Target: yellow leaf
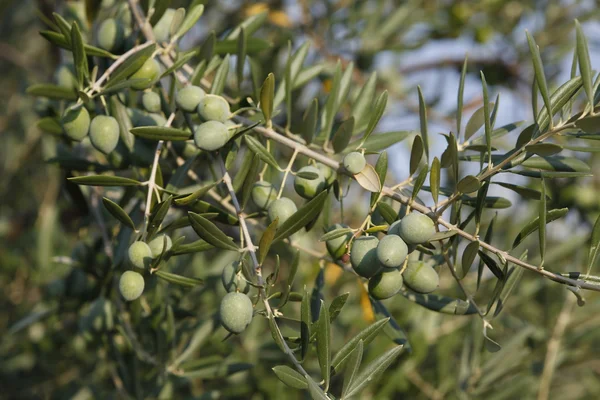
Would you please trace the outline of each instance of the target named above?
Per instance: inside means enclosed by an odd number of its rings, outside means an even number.
[[[330,285],[335,284],[335,283],[342,274],[343,272],[342,268],[340,268],[337,264],[331,263],[327,263],[325,270],[325,280],[326,284]]]
[[[325,93],[329,93],[331,91],[332,83],[331,79],[326,79],[325,81],[324,79],[322,86],[323,84],[323,89]]]
[[[270,22],[281,27],[283,27],[288,28],[292,26],[292,24],[289,18],[286,13],[280,10],[276,10],[269,13],[268,18]]]
[[[269,9],[268,4],[264,3],[256,3],[249,6],[245,9],[245,13],[246,17],[256,15],[268,10]]]
[[[361,280],[358,280],[359,285],[361,293],[360,300],[360,304],[365,321],[370,323],[375,321],[375,317],[369,297],[368,293],[365,288]]]

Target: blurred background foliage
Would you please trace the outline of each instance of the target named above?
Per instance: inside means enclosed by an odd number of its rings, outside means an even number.
[[[85,15],[85,2],[40,0],[3,0],[0,4],[0,327],[0,385],[3,398],[227,398],[306,398],[307,394],[283,386],[270,369],[286,361],[266,331],[266,322],[257,317],[244,334],[222,342],[225,332],[221,329],[211,332],[212,317],[224,292],[217,280],[227,259],[213,251],[179,259],[173,268],[205,280],[205,287],[190,290],[156,284],[155,304],[169,295],[178,324],[177,334],[183,346],[194,335],[201,343],[187,377],[154,366],[165,363],[170,350],[161,348],[165,338],[144,334],[166,323],[165,308],[133,321],[119,320],[119,330],[109,324],[105,312],[119,314],[119,304],[107,305],[98,300],[96,268],[104,264],[99,233],[81,192],[66,183],[64,172],[46,161],[56,154],[56,138],[42,134],[34,122],[47,110],[43,101],[23,94],[31,83],[51,81],[65,55],[37,34],[44,27],[36,13],[48,16],[56,10],[70,20]],[[345,65],[354,63],[353,81],[359,89],[373,71],[378,73],[378,90],[389,89],[390,99],[380,131],[418,129],[417,84],[424,88],[433,133],[454,130],[456,92],[465,53],[469,53],[469,70],[465,91],[466,117],[481,106],[479,71],[484,71],[493,93],[502,93],[498,124],[530,119],[532,68],[524,30],[530,30],[541,49],[550,86],[556,87],[569,76],[574,41],[573,18],[579,18],[588,34],[593,65],[598,65],[598,1],[531,1],[481,0],[464,1],[312,0],[256,2],[208,1],[200,23],[181,45],[187,49],[201,45],[209,31],[226,32],[247,18],[265,13],[266,20],[254,36],[272,44],[252,55],[264,73],[284,67],[289,39],[295,49],[307,40],[313,43],[305,64],[316,66],[318,79],[295,94],[295,102],[306,105],[317,91],[331,86],[331,73],[338,59]],[[431,312],[399,296],[384,302],[408,336],[412,348],[362,395],[366,398],[594,399],[600,397],[600,300],[591,292],[584,307],[577,307],[575,297],[563,287],[526,272],[490,334],[504,349],[493,354],[484,350],[480,318]],[[550,225],[545,265],[558,272],[580,271],[585,257],[581,252],[600,207],[598,178],[549,180],[552,208],[570,207],[566,221]],[[349,292],[348,302],[332,329],[335,348],[375,319],[361,283],[332,264],[325,268],[323,293],[327,304],[336,296]],[[513,209],[498,212],[493,241],[498,248],[509,248],[514,236],[537,211],[513,196]],[[303,254],[295,287],[312,289],[319,270],[318,260]],[[402,143],[389,149],[396,181],[405,179],[409,145]],[[366,199],[355,194],[349,225],[359,224],[366,212]],[[442,272],[441,292],[450,296],[461,297],[448,271]],[[372,359],[391,344],[383,334],[370,345],[366,358]],[[494,285],[485,280],[475,298],[484,304]],[[283,247],[279,251],[284,272],[294,255]],[[311,236],[302,245],[322,251],[324,246]],[[587,160],[595,171],[599,160],[592,152]],[[436,137],[432,153],[440,153],[444,145]],[[189,1],[173,0],[170,7],[188,6]],[[527,241],[531,245],[529,257],[535,260],[538,247]],[[464,281],[474,291],[476,284],[474,275]],[[315,360],[305,366],[310,371],[319,371]]]

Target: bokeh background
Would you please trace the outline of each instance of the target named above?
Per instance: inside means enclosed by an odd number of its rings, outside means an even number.
[[[339,58],[344,65],[354,62],[353,83],[359,88],[376,70],[379,90],[389,90],[389,102],[378,132],[419,130],[417,84],[422,88],[428,105],[432,156],[440,156],[446,144],[441,134],[456,130],[456,97],[464,56],[469,55],[463,124],[482,103],[479,71],[484,71],[492,96],[501,95],[497,125],[531,119],[532,66],[524,30],[532,32],[541,50],[547,79],[553,88],[569,79],[574,45],[574,19],[580,20],[588,37],[593,66],[600,66],[598,1],[484,0],[478,1],[294,0],[264,2],[206,1],[206,14],[182,43],[184,49],[200,45],[209,31],[225,32],[250,16],[266,11],[269,19],[256,35],[274,44],[255,58],[266,69],[284,65],[289,39],[295,49],[307,40],[313,43],[306,62],[324,65],[317,79],[296,95],[298,104],[307,104],[319,90],[329,89],[332,69]],[[103,346],[103,338],[85,336],[80,322],[86,307],[67,309],[52,294],[77,283],[73,273],[78,241],[89,240],[97,234],[89,210],[82,209],[59,167],[48,162],[56,153],[56,139],[35,127],[45,102],[24,94],[29,84],[52,81],[66,55],[45,41],[38,33],[44,26],[37,14],[49,17],[54,10],[69,18],[80,18],[86,6],[83,1],[1,0],[0,9],[0,334],[0,398],[121,398],[110,346]],[[561,286],[526,272],[490,335],[504,348],[494,355],[483,350],[479,319],[438,314],[401,299],[386,303],[410,339],[414,351],[392,367],[365,398],[593,399],[600,397],[600,296],[589,292],[585,307],[577,307],[575,297]],[[254,368],[236,374],[197,378],[171,384],[171,396],[178,398],[302,398],[302,393],[287,389],[270,372],[277,358],[263,342],[264,325],[257,324],[233,345],[215,340],[214,352],[256,364]],[[600,210],[599,178],[549,180],[550,208],[570,207],[567,217],[550,225],[546,267],[557,272],[582,271],[590,229]],[[342,278],[332,266],[325,275],[326,301],[341,293],[350,292],[349,301],[335,329],[341,340],[372,320],[357,280]],[[508,248],[523,224],[536,216],[536,206],[497,186],[493,193],[511,199],[513,208],[499,211],[493,240],[497,247]],[[388,149],[395,181],[406,179],[410,145],[406,140]],[[189,259],[200,277],[214,279],[225,261],[213,254]],[[296,284],[312,286],[319,266],[307,258]],[[215,311],[215,299],[209,290],[197,294],[207,312]],[[448,273],[442,276],[442,289],[449,295],[460,296]],[[366,202],[356,191],[356,224],[364,217]],[[529,247],[531,263],[539,259],[534,237],[519,249]],[[598,171],[598,157],[593,153],[576,153]],[[493,287],[484,281],[477,295],[484,304]],[[512,176],[500,179],[536,188],[536,183]],[[500,148],[509,149],[520,130],[504,138]],[[383,337],[374,342],[374,355],[390,344]],[[187,6],[188,1],[173,0],[171,7]],[[320,247],[314,238],[306,240],[306,246]],[[140,389],[136,397],[153,397]],[[474,289],[474,277],[466,282]]]

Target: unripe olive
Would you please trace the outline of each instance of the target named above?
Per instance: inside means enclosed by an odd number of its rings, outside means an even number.
[[[302,197],[307,199],[311,199],[326,188],[326,181],[319,169],[313,166],[306,166],[301,168],[298,172],[310,172],[314,173],[318,175],[318,177],[312,180],[296,176],[294,180],[294,187],[296,192]]]
[[[400,236],[400,220],[393,222],[389,227],[387,233],[389,235],[396,235]]]
[[[105,154],[111,153],[116,147],[118,143],[120,131],[118,122],[114,117],[99,115],[94,117],[90,126],[90,139],[93,146],[97,149]]]
[[[131,87],[137,90],[142,90],[147,88],[151,86],[157,81],[160,76],[160,66],[158,62],[153,58],[149,58],[135,73],[131,75],[130,79],[149,79],[151,80],[147,83],[142,82],[133,84]]]
[[[401,221],[399,227],[399,233],[403,240],[408,244],[421,244],[429,241],[435,232],[434,222],[427,216],[416,211],[405,216]]]
[[[434,291],[439,286],[439,277],[434,268],[420,260],[415,262],[409,262],[404,272],[403,271],[404,282],[409,288],[419,293],[429,293]]]
[[[403,277],[401,271],[397,268],[392,270],[386,270],[372,277],[369,281],[368,286],[369,294],[374,298],[380,300],[386,299],[391,297],[398,293],[402,287],[403,283]]]
[[[139,273],[134,271],[125,271],[121,276],[119,282],[119,289],[123,298],[129,301],[135,300],[140,297],[143,292],[145,284],[143,276]]]
[[[123,28],[118,20],[110,18],[104,21],[103,21],[98,30],[98,46],[108,51],[112,51],[120,48],[121,47],[124,35]]]
[[[347,171],[353,174],[358,174],[364,169],[366,165],[366,161],[364,155],[359,152],[351,152],[346,155],[343,160],[343,164]]]
[[[65,88],[74,89],[78,87],[77,79],[74,74],[74,66],[71,64],[63,64],[56,70],[55,77],[57,85]]]
[[[213,121],[226,122],[231,116],[230,107],[228,102],[222,97],[217,95],[211,94],[206,94],[200,101],[197,107],[197,111],[202,118],[207,121]]]
[[[128,252],[128,256],[130,263],[134,266],[143,269],[148,268],[152,260],[152,252],[149,246],[144,242],[140,241],[136,241],[129,247]]]
[[[362,277],[369,278],[378,273],[381,269],[381,265],[377,257],[377,248],[379,241],[375,236],[363,236],[354,240],[350,254],[350,258],[351,264],[356,273]]]
[[[145,92],[142,98],[142,102],[144,107],[147,111],[152,113],[156,113],[160,112],[161,108],[161,99],[159,94],[151,91]]]
[[[341,258],[347,251],[347,244],[352,236],[352,232],[348,232],[348,233],[339,237],[327,241],[326,244],[327,249],[332,258],[337,259]],[[348,228],[348,226],[343,224],[336,224],[327,230],[332,231],[336,229],[344,228]]]
[[[266,210],[277,197],[277,191],[269,182],[263,181],[259,181],[254,183],[252,188],[251,195],[252,200],[255,205],[262,210]]]
[[[163,251],[165,237],[166,239],[166,247],[165,251],[169,251],[172,246],[172,239],[168,236],[163,234],[156,237],[148,243],[148,245],[151,251],[152,257],[155,258],[159,257]]]
[[[321,163],[317,163],[316,166],[321,172],[326,182],[327,186],[330,186],[335,180],[337,175],[335,171],[329,167]]]
[[[196,145],[201,149],[208,151],[214,151],[219,149],[227,143],[231,137],[228,128],[223,123],[216,121],[208,121],[198,126],[194,133],[194,140]]]
[[[90,126],[90,117],[89,113],[85,107],[78,107],[80,108],[68,110],[62,117],[62,126],[67,136],[73,140],[80,141],[87,136]]]
[[[371,220],[372,224],[377,225],[382,225],[386,223],[386,221],[381,214],[379,210],[379,208],[377,208],[371,215]]]
[[[243,332],[250,323],[252,319],[253,309],[252,303],[249,297],[244,294],[236,292],[231,292],[224,296],[220,304],[220,308],[219,313],[222,326],[230,332],[237,334]]]
[[[250,286],[243,276],[240,271],[240,261],[234,261],[227,264],[222,271],[221,280],[224,287],[228,292],[232,292],[237,291],[244,293],[248,293]]]
[[[197,156],[202,151],[192,142],[185,142],[183,149],[181,154],[182,154],[185,159],[189,159],[189,158]]]
[[[282,197],[272,202],[268,209],[268,216],[270,221],[273,222],[278,217],[278,222],[277,226],[278,228],[290,217],[298,210],[295,204],[292,200],[288,198]]]
[[[383,266],[389,268],[396,268],[402,265],[408,254],[408,248],[405,242],[397,235],[387,235],[380,240],[377,249],[377,255],[378,259]]]
[[[175,14],[176,10],[172,8],[168,8],[161,17],[159,21],[154,25],[153,29],[154,37],[157,42],[164,42],[169,40],[170,34],[170,29],[173,18]]]
[[[205,97],[205,93],[203,89],[197,86],[191,85],[178,91],[176,95],[176,103],[179,108],[186,112],[195,112],[201,100]]]

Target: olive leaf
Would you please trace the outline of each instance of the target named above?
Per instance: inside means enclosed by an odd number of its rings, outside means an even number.
[[[174,244],[171,250],[171,254],[175,256],[184,254],[188,254],[193,253],[205,251],[213,249],[215,246],[203,240],[199,240],[186,244],[182,244],[176,245]]]
[[[410,175],[413,175],[417,170],[421,162],[423,154],[423,141],[421,136],[417,135],[414,139],[412,146],[409,165],[410,165],[409,170]]]
[[[401,291],[400,293],[407,299],[412,302],[430,310],[445,314],[458,315],[469,315],[477,313],[477,310],[474,304],[463,300],[432,294],[422,294],[411,292]]]
[[[309,349],[309,345],[311,334],[312,317],[311,313],[310,302],[310,296],[305,289],[301,302],[301,321],[300,328],[301,342],[300,357],[301,361],[305,360],[307,353]]]
[[[461,73],[457,95],[457,104],[456,127],[456,133],[459,137],[462,126],[462,115],[463,109],[464,91],[465,81],[467,69],[468,61],[468,55],[466,55],[462,66]]]
[[[363,341],[359,340],[358,344],[351,354],[346,368],[342,392],[342,398],[346,398],[347,391],[352,385],[357,374],[362,360],[363,352]]]
[[[74,183],[79,185],[100,186],[137,186],[142,185],[142,182],[129,178],[107,175],[90,175],[86,176],[81,176],[68,178],[68,180]]]
[[[527,40],[533,63],[535,78],[538,87],[543,99],[548,115],[552,116],[553,113],[545,75],[539,49],[533,38],[527,30],[526,32]],[[550,121],[550,126],[552,126],[551,118]]]
[[[260,240],[259,244],[258,261],[261,266],[265,260],[274,238],[277,230],[277,226],[279,222],[279,218],[277,216],[271,223],[267,228],[263,234]]]
[[[370,137],[382,116],[385,110],[387,103],[388,94],[387,89],[377,98],[371,111],[371,117],[368,124],[364,135],[362,141],[362,143],[366,142]]]
[[[301,126],[301,137],[305,140],[307,144],[311,144],[315,135],[317,129],[318,115],[318,99],[314,98],[310,105],[306,110],[303,116],[303,120]]]
[[[306,379],[301,374],[289,367],[284,365],[280,365],[272,368],[273,371],[279,380],[285,384],[293,388],[300,389],[308,389],[308,384]]]
[[[335,153],[339,153],[343,151],[348,145],[350,141],[354,127],[354,117],[350,117],[350,118],[342,122],[335,133],[332,140],[332,145]]]
[[[185,195],[181,195],[174,199],[175,204],[181,206],[190,204],[197,200],[205,195],[219,183],[217,181],[212,183],[204,186],[189,194]]]
[[[427,161],[429,158],[429,153],[428,132],[427,109],[426,105],[420,86],[417,86],[417,89],[419,101],[419,109],[420,131],[423,142],[423,145],[425,154]]]
[[[194,287],[204,284],[203,280],[199,279],[186,277],[179,275],[167,272],[159,269],[154,272],[153,274],[166,281],[170,283],[181,285],[181,286]]]
[[[223,92],[227,79],[229,71],[230,59],[229,53],[223,59],[218,68],[215,74],[215,76],[210,89],[210,93],[213,94],[219,95]]]
[[[235,243],[211,222],[200,215],[192,212],[188,212],[188,216],[192,227],[197,234],[203,239],[215,247],[227,250],[237,251],[238,247]]]
[[[26,89],[26,93],[33,96],[44,97],[51,99],[59,99],[68,100],[72,101],[77,99],[78,96],[76,92],[72,89],[57,85],[51,84],[35,84],[30,86]]]
[[[255,138],[251,136],[245,135],[244,139],[249,149],[257,155],[261,160],[275,169],[280,170],[280,169],[275,159],[272,154],[268,152],[266,148]]]
[[[329,312],[322,300],[321,304],[316,335],[317,354],[322,377],[324,381],[325,392],[328,388],[330,379],[331,359],[330,343],[331,339],[330,337],[331,333]]]
[[[265,118],[265,122],[268,124],[270,123],[273,112],[273,107],[275,80],[273,73],[269,73],[263,84],[261,88],[260,95],[260,106],[262,111]]]
[[[590,106],[593,106],[594,102],[593,81],[593,73],[591,68],[591,64],[587,40],[585,36],[578,20],[575,20],[576,34],[576,46],[577,58],[580,72],[583,82],[584,89],[586,93]]]
[[[379,193],[382,187],[379,177],[372,165],[366,164],[365,168],[360,172],[354,176],[355,180],[359,183],[359,185],[370,192]]]
[[[136,136],[151,140],[178,141],[183,141],[188,140],[191,136],[191,132],[180,129],[170,127],[150,126],[143,126],[130,129],[130,132]]]
[[[462,179],[458,182],[457,187],[458,190],[463,193],[471,193],[476,191],[479,190],[480,184],[479,179],[472,175],[467,175]]]
[[[110,76],[104,87],[106,89],[124,80],[129,77],[141,68],[144,63],[153,55],[156,48],[155,43],[135,53],[129,57],[120,65],[115,70]]]
[[[368,364],[354,379],[354,384],[349,387],[346,394],[346,398],[351,397],[359,393],[370,383],[381,375],[396,359],[400,355],[404,348],[401,344],[389,350]]]
[[[365,346],[369,344],[380,332],[386,325],[389,322],[390,318],[385,318],[377,321],[368,326],[347,342],[334,356],[331,362],[331,366],[336,374],[340,372],[342,367],[361,340]]]
[[[353,134],[356,134],[366,129],[369,120],[368,117],[371,111],[371,107],[373,103],[373,99],[375,95],[376,84],[377,80],[377,72],[372,72],[367,81],[361,89],[357,96],[352,108],[352,115],[355,120],[355,122]]]
[[[323,208],[326,199],[328,195],[328,191],[323,191],[316,196],[292,215],[285,221],[281,225],[278,229],[273,241],[276,242],[290,236],[304,227],[312,221],[320,212]]]
[[[103,204],[108,211],[117,219],[126,226],[130,228],[135,231],[136,229],[134,223],[130,217],[118,204],[107,198],[103,196],[102,200]]]
[[[189,9],[182,23],[178,27],[178,29],[175,34],[176,37],[181,37],[187,33],[196,23],[202,15],[204,11],[204,4],[197,4]]]

